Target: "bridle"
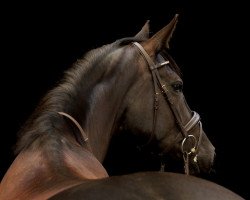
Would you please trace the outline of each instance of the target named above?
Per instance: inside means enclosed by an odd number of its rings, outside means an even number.
[[[150,71],[151,71],[154,88],[154,107],[153,124],[152,133],[154,136],[156,126],[157,116],[157,111],[159,106],[158,97],[159,94],[162,93],[166,100],[173,114],[176,123],[183,137],[181,144],[181,149],[183,156],[184,162],[184,166],[185,174],[189,175],[189,157],[193,154],[193,161],[197,164],[197,156],[202,136],[202,124],[200,120],[200,117],[198,113],[194,111],[190,111],[192,115],[191,119],[186,123],[188,124],[183,125],[180,118],[180,114],[176,108],[173,100],[172,96],[168,87],[162,80],[159,74],[158,69],[171,63],[167,60],[159,64],[155,64],[148,54],[141,45],[137,41],[132,44],[138,48],[141,54],[148,64]],[[198,139],[192,134],[187,134],[193,127],[197,125],[198,123],[199,129],[199,134]],[[186,145],[188,140],[192,140],[194,145],[190,148],[187,148]]]
[[[189,175],[189,157],[193,154],[193,161],[197,164],[197,159],[198,149],[200,145],[202,136],[202,125],[199,114],[194,111],[190,111],[192,115],[191,119],[184,126],[181,122],[180,115],[176,108],[169,89],[167,85],[163,82],[159,74],[158,69],[171,63],[167,60],[166,60],[159,64],[155,64],[148,54],[140,44],[136,42],[132,42],[139,50],[141,54],[148,64],[150,71],[151,71],[154,88],[154,109],[153,122],[152,135],[154,135],[156,127],[157,115],[157,111],[159,107],[158,96],[161,92],[164,96],[173,114],[176,123],[183,137],[181,144],[181,150],[183,155],[184,163],[184,169],[186,174]],[[90,145],[86,134],[80,125],[73,117],[68,114],[64,112],[58,112],[58,114],[63,116],[69,119],[76,125],[80,132],[80,135],[78,132],[76,135],[77,140],[81,146],[87,145],[85,146],[91,153],[92,150]],[[199,124],[199,135],[198,139],[192,134],[187,134],[193,127]],[[186,144],[188,140],[192,140],[194,144],[192,148],[186,148]]]

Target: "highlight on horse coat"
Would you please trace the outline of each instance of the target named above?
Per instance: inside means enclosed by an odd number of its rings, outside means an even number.
[[[200,172],[209,172],[213,164],[215,148],[211,143],[202,128],[199,114],[189,108],[182,91],[183,83],[180,74],[180,69],[168,53],[168,47],[179,17],[176,15],[169,24],[149,38],[149,22],[145,24],[139,33],[132,37],[124,38],[90,51],[69,68],[60,82],[56,87],[47,93],[20,131],[16,151],[16,158],[6,173],[0,185],[0,199],[6,200],[17,199],[46,199],[64,190],[91,180],[91,181],[104,179],[109,181],[109,176],[102,164],[107,152],[111,138],[122,127],[135,135],[148,138],[148,142],[155,141],[159,148],[159,154],[173,157],[184,162],[185,174],[196,174]]]
[[[113,177],[95,180],[89,180],[66,190],[50,198],[50,200],[62,200],[60,199],[69,200],[98,200],[105,199],[114,200],[118,199],[127,200],[135,200],[139,199],[144,200],[158,200],[160,199],[167,200],[171,199],[176,200],[184,199],[201,200],[243,200],[240,196],[236,194],[224,187],[209,181],[197,177],[168,172],[164,173],[160,172],[140,172],[142,173],[137,173],[119,176],[113,176]]]

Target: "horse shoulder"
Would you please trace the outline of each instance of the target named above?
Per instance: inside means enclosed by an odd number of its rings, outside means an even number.
[[[64,148],[63,154],[65,165],[71,171],[79,177],[81,177],[84,179],[96,179],[101,178],[108,177],[108,173],[107,172],[103,166],[92,153],[85,149],[80,146],[70,149],[66,148],[65,150]]]
[[[21,152],[16,158],[5,175],[1,183],[0,192],[0,199],[8,200],[17,199],[45,199],[65,189],[81,183],[84,179],[94,179],[108,176],[106,171],[98,161],[90,153],[81,151],[78,153],[75,151],[71,151],[65,147],[57,158],[53,158],[53,152],[44,151],[29,151]]]

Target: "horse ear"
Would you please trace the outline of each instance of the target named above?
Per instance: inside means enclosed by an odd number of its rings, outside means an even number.
[[[143,44],[144,47],[150,56],[154,55],[158,52],[163,48],[169,48],[169,42],[175,29],[178,19],[178,15],[177,13],[171,21],[170,21],[168,25],[167,25],[155,34],[148,40]]]
[[[141,40],[147,40],[149,37],[149,21],[148,19],[140,31],[134,36],[136,38],[134,39]]]

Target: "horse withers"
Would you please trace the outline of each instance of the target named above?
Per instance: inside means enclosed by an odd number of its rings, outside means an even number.
[[[70,187],[80,184],[84,181],[89,180],[107,178],[108,174],[102,164],[106,154],[112,136],[122,125],[138,136],[146,137],[150,140],[157,141],[160,150],[159,153],[173,156],[180,160],[184,159],[185,173],[209,172],[214,158],[214,148],[202,129],[199,114],[190,110],[185,100],[182,90],[183,83],[180,77],[180,69],[167,52],[170,39],[174,31],[177,21],[176,15],[169,24],[151,37],[149,37],[149,26],[147,22],[140,32],[133,37],[120,39],[112,43],[90,51],[70,68],[57,86],[47,93],[20,131],[16,151],[16,158],[1,181],[0,192],[0,199],[6,200],[17,199],[46,199]]]

